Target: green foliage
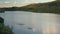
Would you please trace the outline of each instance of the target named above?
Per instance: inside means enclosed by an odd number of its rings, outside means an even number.
[[[60,0],[56,0],[56,1],[60,1]]]
[[[0,13],[4,13],[6,9],[4,8],[0,8]]]
[[[1,24],[4,23],[4,20],[1,16],[0,18],[0,22]]]
[[[29,10],[33,12],[44,13],[53,13],[60,14],[60,6],[50,6],[52,7],[48,6],[42,6],[40,7],[38,9],[38,7],[31,10]]]

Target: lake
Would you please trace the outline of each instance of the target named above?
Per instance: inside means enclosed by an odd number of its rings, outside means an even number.
[[[0,13],[0,16],[4,18],[4,21],[5,25],[10,25],[8,26],[13,27],[13,30],[14,34],[59,34],[60,32],[60,15],[56,14],[48,13],[35,13],[31,12],[19,11],[5,11],[5,13]]]

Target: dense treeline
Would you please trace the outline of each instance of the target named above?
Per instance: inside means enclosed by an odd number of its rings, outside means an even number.
[[[42,3],[32,4],[26,6],[20,7],[16,7],[4,8],[0,8],[0,12],[9,11],[27,11],[40,13],[55,13],[60,14],[60,0],[56,0],[56,1],[46,3]]]
[[[12,30],[9,26],[5,26],[4,23],[4,19],[0,17],[0,34],[13,34]]]

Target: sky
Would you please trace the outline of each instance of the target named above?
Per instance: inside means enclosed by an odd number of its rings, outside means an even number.
[[[47,2],[52,1],[54,0],[0,0],[0,2]]]
[[[55,1],[53,0],[0,0],[0,7],[7,7],[18,6],[18,7],[23,6],[34,3],[39,3],[48,2]]]

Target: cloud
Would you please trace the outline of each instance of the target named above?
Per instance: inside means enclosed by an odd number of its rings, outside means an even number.
[[[10,7],[15,6],[19,7],[27,5],[32,3],[30,2],[0,2],[0,7]]]
[[[51,1],[55,1],[53,0],[0,0],[0,2],[7,2],[5,1],[10,2],[44,2],[47,1],[45,2]]]
[[[7,7],[18,6],[18,7],[23,6],[30,4],[35,3],[47,2],[53,1],[55,0],[0,0],[0,7]]]

